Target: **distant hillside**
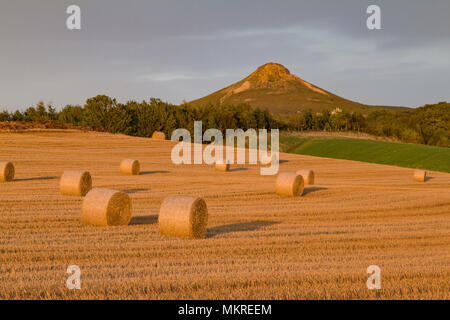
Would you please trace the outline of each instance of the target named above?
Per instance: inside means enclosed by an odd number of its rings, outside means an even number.
[[[16,110],[13,114],[5,110],[0,113],[0,130],[13,131],[46,128],[70,128],[74,126],[86,127],[96,130],[145,137],[151,137],[154,131],[163,131],[168,138],[176,128],[186,128],[194,135],[193,120],[200,120],[205,124],[205,128],[217,128],[223,132],[227,129],[267,129],[276,128],[281,130],[301,132],[310,131],[367,133],[373,135],[411,143],[450,147],[450,103],[442,102],[413,109],[404,109],[388,110],[381,108],[376,108],[366,116],[360,113],[340,112],[312,112],[308,110],[301,113],[293,113],[286,117],[275,117],[268,111],[263,111],[246,104],[233,105],[223,104],[213,106],[195,107],[188,104],[177,106],[152,98],[147,102],[129,101],[125,104],[117,103],[116,99],[103,95],[87,99],[84,107],[68,105],[59,112],[50,105],[46,106],[40,101],[36,107],[29,107],[23,112]]]
[[[436,171],[446,172],[450,172],[450,148],[423,145],[403,143],[381,141],[358,139],[332,138],[305,138],[297,137],[297,145],[290,150],[290,153],[308,155],[331,158],[352,160],[373,163],[400,166],[400,167],[417,168]],[[290,141],[291,145],[296,142]]]
[[[394,111],[386,111],[382,110],[373,112],[367,117],[365,132],[380,136],[386,136],[395,137],[405,142],[417,143],[431,145],[446,147],[450,147],[450,103],[444,102],[440,102],[432,105],[427,105],[413,109]]]
[[[215,92],[207,96],[191,102],[191,104],[199,106],[221,104],[234,104],[247,103],[254,107],[267,110],[274,114],[286,115],[310,109],[317,112],[327,109],[331,111],[337,108],[350,111],[358,111],[364,113],[368,113],[376,109],[388,109],[396,107],[384,107],[370,106],[348,100],[333,94],[310,83],[290,73],[288,69],[281,65],[276,63],[267,63],[259,68],[246,78],[225,88]]]

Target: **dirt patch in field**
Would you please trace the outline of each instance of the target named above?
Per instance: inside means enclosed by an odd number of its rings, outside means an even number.
[[[372,140],[381,141],[400,142],[400,140],[394,138],[388,137],[384,137],[372,135],[366,133],[348,132],[336,132],[314,131],[304,131],[300,132],[284,132],[284,134],[292,136],[304,137],[313,138],[346,138],[357,139]]]
[[[67,123],[61,123],[52,121],[36,122],[14,121],[5,121],[0,123],[0,132],[11,132],[34,131],[39,131],[60,130],[74,130],[89,131],[93,128],[79,126]]]

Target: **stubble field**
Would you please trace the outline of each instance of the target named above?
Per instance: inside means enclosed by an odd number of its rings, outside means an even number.
[[[261,176],[257,165],[233,166],[231,173],[216,172],[211,165],[175,165],[169,160],[173,142],[98,133],[70,131],[69,132],[0,133],[0,161],[13,161],[16,169],[16,181],[0,184],[0,299],[450,299],[450,174],[434,172],[426,183],[413,182],[411,169],[341,160],[286,154],[281,154],[280,172],[309,168],[316,172],[316,185],[306,187],[304,197],[292,198],[278,196],[273,192],[275,176]],[[59,192],[59,178],[64,170],[90,170],[94,186],[121,190],[129,194],[133,203],[133,218],[129,226],[103,228],[80,225],[81,198],[62,196]],[[209,218],[207,238],[200,241],[159,236],[157,216],[161,202],[168,196],[198,196],[204,198],[208,206]],[[140,159],[142,175],[125,177],[119,173],[119,163],[122,158]],[[77,265],[81,268],[82,290],[67,290],[68,265]],[[366,269],[370,264],[381,267],[381,290],[368,290]]]

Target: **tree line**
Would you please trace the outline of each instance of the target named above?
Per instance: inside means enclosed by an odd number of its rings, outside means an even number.
[[[227,129],[270,129],[274,128],[290,131],[345,131],[362,132],[380,136],[396,138],[405,142],[450,147],[450,103],[443,102],[433,105],[427,105],[415,109],[387,110],[377,110],[366,115],[361,113],[338,110],[315,113],[310,110],[301,113],[293,114],[288,117],[274,116],[267,111],[252,107],[247,104],[230,105],[224,104],[197,107],[185,103],[179,106],[153,98],[148,101],[129,101],[125,103],[118,103],[116,99],[103,95],[99,95],[86,100],[85,106],[73,105],[68,105],[58,112],[53,106],[40,102],[34,107],[29,107],[24,112],[18,111],[10,113],[6,110],[0,113],[0,121],[17,121],[36,122],[51,121],[89,127],[95,130],[145,137],[150,137],[154,131],[163,131],[169,138],[173,130],[180,128],[185,128],[193,134],[194,120],[203,121],[203,129],[216,128],[223,131]]]
[[[89,127],[95,130],[116,133],[122,133],[133,136],[150,137],[154,131],[163,131],[169,138],[173,130],[183,127],[193,133],[195,119],[203,121],[203,129],[216,128],[220,130],[240,128],[244,129],[253,128],[257,129],[277,127],[276,121],[269,112],[258,109],[245,104],[235,105],[221,105],[213,107],[195,107],[185,104],[179,106],[164,102],[159,99],[152,98],[148,101],[137,102],[132,100],[125,103],[118,103],[116,99],[103,95],[87,99],[85,106],[73,105],[68,105],[58,112],[50,105],[45,106],[44,102],[39,102],[36,107],[29,107],[24,112],[16,111],[12,114],[6,111],[0,112],[0,121],[18,121],[35,122],[52,121]]]

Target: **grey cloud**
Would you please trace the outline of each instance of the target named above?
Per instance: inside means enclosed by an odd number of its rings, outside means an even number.
[[[226,86],[244,77],[260,65],[269,61],[279,62],[301,77],[337,94],[369,104],[390,104],[415,106],[440,100],[449,100],[450,74],[449,60],[450,52],[450,18],[450,2],[445,0],[420,1],[406,0],[387,1],[375,0],[310,1],[292,0],[244,0],[240,1],[210,0],[129,0],[76,0],[82,9],[82,31],[68,31],[65,27],[66,7],[75,2],[71,0],[55,1],[49,0],[33,1],[2,1],[0,13],[0,40],[1,48],[0,71],[0,109],[26,107],[40,100],[53,101],[59,108],[68,103],[83,103],[87,97],[100,93],[105,93],[123,100],[148,98],[154,96],[176,103],[197,98]],[[365,27],[365,10],[369,3],[381,5],[383,31],[368,31]]]

